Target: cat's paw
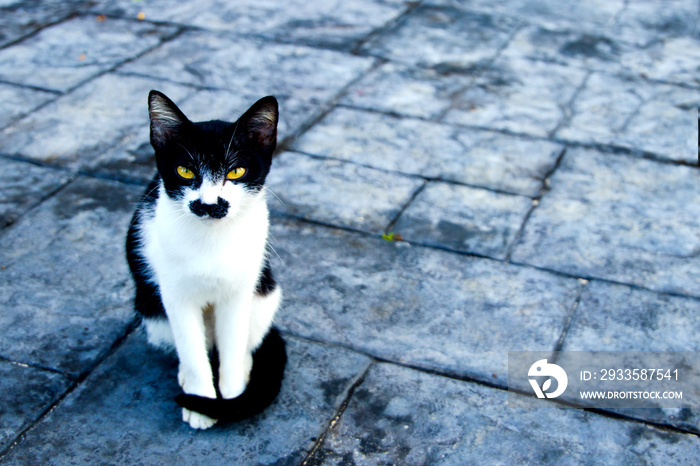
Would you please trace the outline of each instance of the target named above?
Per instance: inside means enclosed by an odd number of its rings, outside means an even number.
[[[222,375],[219,384],[219,388],[222,398],[227,399],[231,399],[235,398],[239,396],[244,392],[247,385],[247,380],[243,377],[239,377],[231,379],[227,378]]]
[[[182,413],[183,421],[189,424],[192,428],[204,430],[209,428],[216,424],[217,420],[211,418],[202,414],[183,408]]]
[[[219,391],[224,399],[232,399],[241,395],[245,390],[250,379],[250,375],[253,364],[252,354],[248,353],[244,358],[242,364],[233,370],[224,371],[222,366],[220,367],[219,382]]]
[[[192,394],[210,398],[216,398],[216,392],[213,383],[209,380],[203,380],[195,376],[191,373],[189,373],[180,368],[178,372],[178,382],[184,393]]]

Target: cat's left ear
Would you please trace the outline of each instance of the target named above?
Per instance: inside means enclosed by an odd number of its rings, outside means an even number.
[[[270,156],[276,147],[278,118],[278,103],[274,96],[267,96],[257,101],[238,121],[239,132],[243,128],[246,133],[246,140],[254,145],[266,155]]]
[[[151,141],[154,146],[162,146],[170,139],[176,136],[177,134],[184,125],[189,124],[189,120],[179,108],[166,96],[158,91],[152,90],[149,94],[148,102],[150,122],[150,133]]]

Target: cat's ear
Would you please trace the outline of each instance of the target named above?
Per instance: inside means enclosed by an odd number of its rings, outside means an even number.
[[[248,142],[251,143],[267,155],[271,155],[275,148],[277,140],[278,110],[278,103],[275,97],[268,96],[259,100],[254,104],[245,113],[238,121],[238,131],[245,130],[245,137]]]
[[[161,146],[165,144],[169,139],[173,138],[184,125],[189,123],[189,121],[182,111],[166,96],[158,91],[152,90],[149,94],[148,103],[150,122],[150,136],[153,144]]]

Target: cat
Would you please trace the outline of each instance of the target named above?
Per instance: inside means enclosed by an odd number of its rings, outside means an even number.
[[[265,179],[269,172],[277,141],[278,103],[273,96],[264,97],[251,106],[234,124],[222,121],[191,122],[167,96],[155,90],[149,93],[150,140],[155,152],[157,172],[133,216],[127,236],[127,258],[136,288],[134,304],[150,343],[155,346],[176,351],[179,360],[178,381],[184,393],[175,399],[182,407],[183,421],[196,429],[208,429],[220,419],[238,420],[261,411],[275,399],[280,389],[286,358],[284,341],[271,324],[280,305],[282,290],[273,277],[267,253],[269,214],[265,198]]]

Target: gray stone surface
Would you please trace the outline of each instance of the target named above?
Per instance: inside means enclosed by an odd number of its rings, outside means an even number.
[[[65,392],[71,384],[68,379],[57,373],[26,366],[22,364],[0,361],[0,389],[3,394],[2,408],[0,410],[0,446],[3,450],[8,447],[21,432],[27,428]]]
[[[465,76],[445,74],[434,70],[407,66],[388,62],[364,76],[343,96],[341,103],[351,106],[416,117],[435,119],[441,116],[451,105],[453,94],[462,90],[470,83],[471,78]]]
[[[401,234],[405,240],[498,258],[504,259],[532,204],[531,198],[495,193],[490,191],[443,183],[430,183],[402,214],[392,230]]]
[[[697,36],[698,30],[697,23],[700,12],[694,0],[673,0],[664,2],[662,6],[654,0],[642,0],[630,2],[623,0],[592,0],[585,2],[563,2],[556,0],[546,0],[535,2],[528,0],[476,0],[469,2],[469,7],[475,10],[512,16],[552,29],[581,31],[591,34],[618,38],[641,47],[646,47],[660,41],[680,37]],[[460,0],[431,0],[427,3],[440,5],[461,4]]]
[[[451,254],[441,251],[310,226],[276,220],[272,232],[274,239],[271,243],[283,264],[275,266],[285,290],[285,309],[278,322],[283,329],[298,335],[348,346],[384,359],[476,378],[499,385],[506,384],[507,350],[553,350],[578,291],[578,281],[531,269],[512,266],[495,261]]]
[[[529,134],[543,137],[549,135],[567,115],[567,107],[586,76],[585,71],[550,63],[518,59],[501,60],[499,59],[475,79],[474,83],[458,97],[458,103],[446,116],[447,122],[504,130],[516,133]]]
[[[48,197],[70,180],[70,174],[64,171],[40,167],[32,164],[10,160],[1,159],[3,166],[3,182],[0,186],[0,228],[10,224],[17,220],[26,211]]]
[[[242,36],[258,35],[277,40],[351,49],[364,37],[377,28],[392,20],[408,8],[411,2],[404,0],[377,0],[358,3],[337,0],[313,3],[303,0],[295,0],[284,2],[250,0],[233,2],[222,0],[209,0],[175,5],[165,0],[142,2],[122,0],[101,2],[92,9],[96,12],[135,18],[141,11],[148,20],[169,21],[219,31],[232,31]]]
[[[124,239],[133,208],[143,192],[142,188],[89,179],[78,179],[5,231],[1,238],[4,245],[13,245],[0,250],[0,356],[16,362],[36,364],[60,370],[75,376],[85,373],[111,346],[115,340],[125,333],[134,316],[131,300],[132,288],[124,255]],[[27,338],[27,329],[31,329],[31,338]]]
[[[43,0],[30,2],[21,0],[5,0],[0,3],[0,46],[4,46],[34,32],[40,28],[68,17],[78,9],[87,5],[88,1],[75,1],[67,2],[59,0]]]
[[[640,409],[521,409],[510,403],[506,385],[531,393],[526,377],[507,375],[508,350],[590,349],[687,350],[697,361],[700,284],[700,223],[696,117],[700,102],[700,11],[696,0],[458,0],[260,1],[0,0],[0,238],[0,387],[0,460],[12,464],[136,463],[217,464],[484,464],[699,464],[700,404],[697,386],[684,387],[684,405],[671,408],[654,402]],[[196,433],[183,422],[172,398],[177,392],[175,360],[146,348],[132,310],[132,287],[124,256],[124,238],[131,213],[155,167],[148,138],[147,95],[152,88],[166,92],[193,120],[234,119],[256,100],[271,93],[280,101],[279,154],[272,167],[272,267],[286,295],[278,320],[290,344],[290,361],[279,401],[253,420]],[[387,229],[404,236],[404,242],[381,239]]]
[[[3,153],[27,157],[38,161],[65,166],[76,169],[86,165],[119,143],[128,143],[137,133],[142,139],[148,130],[147,98],[149,90],[155,88],[164,92],[176,102],[193,92],[190,88],[155,79],[109,74],[96,79],[73,92],[60,98],[5,129],[0,135]],[[138,140],[139,145],[148,138]]]
[[[373,59],[348,55],[333,51],[290,45],[275,44],[268,41],[228,36],[224,33],[214,33],[191,31],[121,68],[126,71],[192,85],[228,90],[246,97],[252,102],[265,95],[275,95],[280,102],[282,118],[297,122],[307,120],[355,78],[372,65]]]
[[[699,38],[679,37],[661,41],[657,41],[642,49],[622,57],[622,62],[625,67],[643,77],[662,81],[695,86],[700,85],[700,73],[697,68],[697,64],[700,59],[700,42]]]
[[[127,60],[156,45],[162,40],[176,31],[174,27],[113,19],[99,21],[93,16],[75,18],[71,20],[48,28],[17,45],[0,50],[0,79],[20,84],[27,84],[47,89],[65,91],[85,80],[109,69]]]
[[[545,141],[531,140],[485,131],[451,126],[351,109],[339,108],[327,116],[309,131],[305,133],[294,143],[293,148],[302,152],[345,160],[359,164],[391,171],[470,184],[488,188],[533,196],[538,195],[545,174],[553,168],[557,157],[562,151],[562,146]]]
[[[585,87],[577,97],[572,107],[573,117],[555,134],[558,138],[586,143],[612,144],[650,152],[664,158],[692,163],[697,163],[697,111],[699,99],[697,90],[686,89],[677,87],[650,84],[640,80],[595,73],[587,80]]]
[[[364,52],[396,61],[415,65],[430,66],[450,70],[470,70],[493,58],[518,26],[518,21],[511,18],[472,12],[460,7],[460,5],[440,6],[429,5],[416,8],[411,15],[403,19],[387,31],[374,37],[361,48]]]
[[[585,287],[578,307],[569,327],[562,351],[657,351],[696,352],[700,350],[700,342],[697,337],[700,332],[700,300],[666,295],[619,285],[608,284],[593,280]],[[667,385],[670,390],[684,392],[682,408],[653,408],[654,402],[646,403],[646,409],[618,409],[614,411],[634,417],[676,426],[695,431],[700,431],[700,401],[693,394],[698,388],[683,383],[689,376],[690,371],[698,372],[698,367],[681,367],[680,382]],[[660,388],[660,384],[651,384],[646,388],[655,390]]]
[[[423,184],[422,180],[334,160],[316,158],[292,152],[287,152],[277,156],[274,161],[274,168],[268,178],[267,185],[273,195],[268,196],[271,210],[338,226],[377,233],[382,233],[410,200],[412,196]]]
[[[700,272],[697,268],[697,257],[700,246],[698,223],[700,204],[688,201],[700,196],[700,184],[696,168],[666,164],[619,155],[606,154],[574,148],[565,155],[561,165],[551,179],[551,192],[546,194],[526,225],[520,243],[514,250],[513,261],[535,265],[585,277],[597,277],[646,287],[655,290],[700,296]]]
[[[700,58],[700,41],[689,37],[671,38],[642,46],[611,36],[568,29],[564,30],[552,30],[533,25],[520,30],[502,53],[501,58],[516,59],[524,57],[550,63],[554,63],[586,69],[633,76],[696,86],[700,83],[696,64]]]
[[[0,99],[3,103],[3,111],[0,115],[0,130],[8,125],[16,119],[29,113],[41,105],[56,97],[51,93],[12,85],[0,84]]]
[[[390,365],[380,364],[373,367],[356,391],[341,420],[326,438],[314,459],[325,464],[480,464],[486,461],[493,464],[684,464],[697,462],[700,442],[696,436],[686,436],[643,425],[609,419],[593,413],[570,409],[544,409],[530,410],[507,407],[506,392],[483,386],[451,380]]]
[[[696,299],[667,295],[620,285],[609,284],[593,280],[585,288],[578,308],[571,322],[562,350],[567,351],[700,351],[700,342],[697,337],[700,332],[700,301]]]
[[[133,336],[55,410],[38,426],[27,433],[24,439],[5,459],[11,464],[127,464],[203,464],[299,464],[313,446],[347,395],[348,388],[366,369],[370,359],[345,350],[309,343],[287,338],[289,361],[281,393],[277,400],[261,415],[240,423],[224,423],[204,432],[195,432],[181,421],[181,411],[172,398],[181,392],[177,382],[177,364],[175,358],[165,355],[146,345],[144,337],[140,333]]]
[[[568,2],[564,4],[559,0],[543,0],[535,2],[531,0],[475,0],[469,2],[469,7],[479,11],[509,15],[552,28],[568,28],[599,31],[613,25],[616,17],[625,7],[625,0],[590,0],[586,2]],[[428,3],[440,5],[447,5],[462,4],[461,0],[429,0]]]
[[[698,20],[700,13],[697,3],[691,0],[673,0],[665,2],[662,7],[653,0],[640,0],[632,2],[626,2],[624,9],[618,15],[614,30],[619,36],[642,45],[650,45],[670,39],[693,36],[698,40]]]

